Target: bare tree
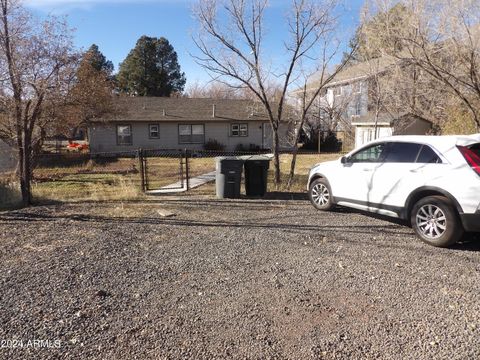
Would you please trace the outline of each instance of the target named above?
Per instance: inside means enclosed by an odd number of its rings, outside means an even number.
[[[24,206],[31,204],[31,188],[32,162],[35,156],[39,151],[48,127],[54,119],[48,116],[45,110],[57,102],[59,97],[67,93],[66,85],[72,78],[71,66],[75,61],[72,51],[71,33],[64,22],[52,18],[40,23],[27,12],[17,0],[0,0],[0,80],[1,84],[0,103],[0,138],[16,148],[18,152],[20,185]]]
[[[286,20],[290,38],[285,40],[283,45],[289,57],[284,66],[275,65],[265,50],[265,15],[268,8],[268,0],[199,0],[194,9],[194,13],[200,28],[199,34],[194,40],[202,55],[195,56],[196,61],[214,77],[228,82],[231,87],[245,88],[252,92],[263,106],[269,119],[272,130],[275,175],[274,180],[277,187],[280,183],[279,138],[279,128],[284,121],[287,93],[290,87],[299,77],[301,64],[311,59],[315,59],[319,56],[315,52],[318,43],[322,36],[322,28],[325,23],[330,23],[335,0],[291,0],[291,7]],[[279,91],[272,91],[272,88],[279,88]]]
[[[311,114],[311,110],[315,108],[317,104],[322,103],[321,95],[325,95],[325,91],[327,86],[335,77],[338,73],[342,71],[349,62],[357,47],[352,46],[351,51],[343,57],[342,63],[334,68],[334,70],[328,71],[332,66],[332,62],[335,58],[338,52],[339,46],[335,47],[330,46],[337,31],[336,22],[334,18],[326,15],[333,11],[333,8],[326,8],[323,20],[318,26],[317,35],[318,36],[316,49],[320,48],[322,56],[317,60],[319,64],[315,72],[309,74],[302,77],[303,83],[301,88],[294,92],[294,96],[299,100],[298,115],[294,125],[293,140],[293,152],[287,184],[289,190],[294,180],[296,163],[298,151],[298,146],[307,121]]]
[[[471,115],[478,131],[480,130],[480,2],[476,0],[417,0],[415,1],[404,1],[404,5],[408,8],[411,15],[409,19],[409,26],[412,30],[406,36],[390,29],[385,32],[388,36],[397,37],[404,45],[404,51],[397,53],[396,57],[401,60],[417,67],[437,82],[437,90],[442,91],[447,91],[461,102]]]
[[[186,96],[190,98],[201,98],[224,99],[247,99],[251,98],[251,94],[249,94],[242,89],[234,88],[222,82],[218,81],[211,81],[206,84],[202,84],[198,82],[195,82],[189,86],[186,90]]]

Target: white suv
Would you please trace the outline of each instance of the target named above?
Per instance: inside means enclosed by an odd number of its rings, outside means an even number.
[[[480,134],[466,136],[394,136],[377,140],[351,152],[338,160],[317,164],[310,171],[308,183],[309,196],[312,203],[318,210],[330,210],[335,204],[408,220],[419,237],[425,242],[434,246],[445,247],[456,243],[462,236],[464,231],[475,232],[480,231]]]

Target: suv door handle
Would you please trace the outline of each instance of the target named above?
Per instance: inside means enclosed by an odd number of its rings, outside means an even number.
[[[364,168],[363,170],[362,168],[362,171],[369,172],[373,171],[373,169]]]

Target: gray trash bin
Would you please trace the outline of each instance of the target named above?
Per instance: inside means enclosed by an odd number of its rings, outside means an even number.
[[[241,178],[244,160],[240,160],[235,157],[216,157],[216,194],[217,198],[240,198]]]

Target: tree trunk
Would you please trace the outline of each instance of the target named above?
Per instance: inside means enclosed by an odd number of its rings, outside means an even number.
[[[280,171],[279,147],[279,143],[278,128],[274,130],[272,126],[273,134],[272,133],[273,141],[273,145],[272,143],[274,158],[274,179],[275,189],[278,190],[281,182]]]
[[[19,149],[19,156],[20,184],[22,199],[22,206],[26,207],[32,204],[31,189],[31,176],[32,172],[31,167],[31,150],[28,144],[29,140],[24,138],[23,147]]]
[[[305,118],[303,118],[298,128],[297,129],[295,137],[294,145],[290,167],[289,178],[288,176],[287,186],[287,190],[290,190],[295,174],[296,161],[298,152],[298,145],[300,140],[301,132],[302,128],[303,130],[304,119]]]
[[[296,161],[297,157],[298,149],[298,145],[297,147],[298,142],[296,140],[295,145],[295,146],[293,150],[290,168],[289,178],[288,179],[287,186],[287,190],[290,190],[295,174]]]

